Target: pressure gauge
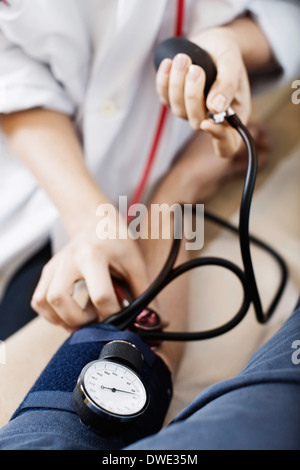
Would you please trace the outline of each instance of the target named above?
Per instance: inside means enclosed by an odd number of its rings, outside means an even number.
[[[145,411],[148,405],[148,393],[140,375],[143,362],[143,358],[139,350],[131,342],[117,340],[108,343],[103,347],[99,359],[87,364],[82,371],[78,379],[77,384],[73,392],[73,403],[75,410],[80,417],[82,422],[87,425],[98,431],[119,431],[136,419]]]

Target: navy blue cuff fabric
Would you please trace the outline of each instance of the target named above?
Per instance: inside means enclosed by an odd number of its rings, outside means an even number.
[[[10,421],[0,432],[0,450],[9,445],[9,449],[22,448],[24,441],[16,436],[31,434],[31,438],[26,438],[25,442],[30,446],[29,441],[34,440],[36,448],[40,445],[50,449],[69,449],[74,445],[78,449],[81,444],[83,449],[89,448],[102,449],[120,449],[142,437],[155,433],[161,429],[172,395],[171,373],[160,357],[151,350],[140,338],[137,334],[127,331],[123,332],[109,325],[95,324],[81,329],[73,334],[61,347],[53,357],[12,417]],[[98,358],[104,344],[115,339],[121,339],[130,341],[138,347],[144,356],[144,361],[141,375],[149,391],[150,403],[145,413],[121,434],[116,437],[99,435],[80,422],[72,403],[72,393],[82,368],[88,363]],[[4,439],[1,435],[4,432]]]

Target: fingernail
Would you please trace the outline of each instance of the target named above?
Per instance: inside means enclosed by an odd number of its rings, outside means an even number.
[[[226,99],[222,94],[218,94],[213,100],[212,103],[212,107],[215,111],[219,113],[225,111],[226,109],[227,100]]]
[[[160,71],[161,71],[166,74],[168,74],[169,73],[171,68],[172,62],[170,59],[166,59],[164,60],[163,60],[160,67]]]
[[[183,54],[177,54],[174,60],[174,66],[176,70],[181,71],[185,70],[187,63],[187,57]]]
[[[192,81],[196,81],[199,77],[201,72],[201,70],[198,66],[194,65],[191,65],[188,73],[187,78]]]

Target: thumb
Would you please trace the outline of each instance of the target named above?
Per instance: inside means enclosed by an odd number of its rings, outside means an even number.
[[[237,92],[241,75],[241,64],[242,59],[238,50],[232,51],[227,49],[219,56],[216,62],[217,70],[217,77],[208,95],[206,103],[208,110],[214,113],[218,113],[225,112],[230,106],[235,97],[236,92]]]

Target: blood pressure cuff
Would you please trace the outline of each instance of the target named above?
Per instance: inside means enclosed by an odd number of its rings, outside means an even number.
[[[8,423],[5,432],[7,436],[11,435],[15,441],[16,437],[26,433],[26,441],[31,432],[35,435],[34,445],[38,446],[41,441],[43,448],[56,449],[120,449],[134,441],[157,432],[161,429],[172,395],[172,385],[170,372],[161,358],[150,349],[140,338],[137,334],[129,331],[123,332],[109,325],[95,324],[83,328],[72,334],[70,338],[63,344],[46,367]],[[117,436],[100,436],[82,423],[74,410],[72,402],[72,393],[82,368],[88,363],[98,358],[103,346],[108,342],[116,339],[127,340],[134,344],[143,354],[144,360],[141,376],[148,388],[150,399],[149,406],[143,415],[136,420],[124,433]],[[36,439],[36,433],[41,433],[41,439]]]

